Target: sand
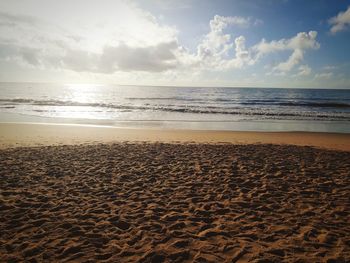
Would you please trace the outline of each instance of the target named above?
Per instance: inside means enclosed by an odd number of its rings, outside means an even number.
[[[0,262],[25,262],[147,262],[350,262],[350,222],[349,218],[350,174],[350,152],[321,149],[305,146],[258,144],[242,144],[128,143],[101,144],[75,145],[7,148],[0,150]]]
[[[38,124],[20,123],[0,123],[0,148],[31,146],[66,145],[85,144],[108,143],[129,141],[134,142],[150,142],[185,143],[191,142],[200,143],[223,143],[246,144],[288,144],[304,146],[313,146],[321,148],[350,151],[350,134],[332,133],[298,132],[247,132],[188,130],[171,130],[149,129],[135,129],[111,128],[94,126],[72,125]]]

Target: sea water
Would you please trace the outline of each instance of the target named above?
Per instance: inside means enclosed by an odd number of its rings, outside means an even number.
[[[350,133],[350,90],[324,89],[253,88],[192,87],[165,87],[143,86],[101,85],[76,85],[21,83],[0,83],[0,122],[42,122],[88,124],[135,128],[160,128],[183,129],[261,131],[306,131]]]

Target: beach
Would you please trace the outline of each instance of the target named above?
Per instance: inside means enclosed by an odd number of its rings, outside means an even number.
[[[22,1],[0,0],[0,263],[93,262],[124,263],[304,263],[350,263],[350,6],[348,1],[286,1],[236,0],[166,1],[122,0],[60,1],[32,0]]]
[[[106,262],[346,262],[350,260],[349,220],[350,168],[349,134],[293,133],[250,133],[121,129],[59,125],[1,124],[0,179],[1,198],[0,209],[0,262],[93,262],[97,261]]]

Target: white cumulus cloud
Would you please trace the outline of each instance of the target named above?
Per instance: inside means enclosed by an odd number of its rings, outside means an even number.
[[[279,63],[278,65],[273,68],[274,70],[282,72],[288,72],[290,71],[303,60],[303,51],[299,49],[297,49],[293,51],[293,52],[290,56],[287,61]]]
[[[269,42],[263,39],[258,43],[250,47],[246,47],[246,38],[242,35],[233,39],[230,34],[225,33],[226,28],[231,25],[237,26],[244,23],[236,21],[250,21],[246,18],[226,17],[216,15],[210,22],[210,31],[203,38],[197,48],[197,54],[188,54],[193,63],[192,66],[202,69],[207,69],[219,71],[234,69],[239,69],[256,64],[264,57],[272,53],[290,51],[291,53],[288,59],[279,63],[273,67],[273,72],[280,75],[291,71],[303,62],[305,52],[310,49],[317,49],[321,46],[317,41],[317,31],[301,32],[288,39],[273,40]],[[308,70],[304,68],[305,72],[301,74],[306,75]]]
[[[346,30],[350,25],[350,5],[345,12],[341,12],[336,16],[329,19],[329,24],[330,22],[331,26],[330,32],[334,34],[341,31]]]
[[[243,27],[260,24],[260,20],[256,20],[249,18],[234,16],[236,17],[227,17],[216,15],[209,21],[210,29],[209,33],[204,36],[202,41],[198,44],[196,57],[197,61],[194,65],[201,65],[202,68],[208,68],[214,70],[225,70],[235,68],[241,68],[248,64],[250,64],[251,60],[249,53],[245,45],[246,40],[244,36],[240,36],[231,41],[231,35],[223,32],[229,25]],[[235,53],[234,58],[230,58],[230,54]]]
[[[252,48],[256,54],[256,60],[263,56],[270,53],[279,52],[289,50],[293,52],[286,61],[280,63],[272,69],[273,71],[282,72],[287,72],[291,71],[294,67],[302,62],[304,58],[304,54],[307,49],[318,49],[320,46],[316,39],[317,37],[317,31],[312,31],[308,32],[300,32],[295,36],[289,39],[282,39],[277,41],[275,40],[268,42],[264,39],[259,43]]]

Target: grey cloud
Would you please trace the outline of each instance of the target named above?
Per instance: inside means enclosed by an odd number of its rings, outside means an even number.
[[[161,43],[155,46],[147,47],[131,47],[125,44],[121,44],[115,47],[108,46],[104,48],[103,53],[101,57],[100,64],[100,69],[105,72],[112,72],[117,70],[124,71],[140,71],[159,72],[167,70],[176,67],[176,58],[173,52],[177,47],[177,42],[170,42],[168,43]]]
[[[117,71],[133,71],[162,72],[176,67],[178,63],[175,53],[179,46],[176,41],[165,42],[150,46],[131,46],[124,43],[114,46],[105,46],[100,53],[94,52],[89,52],[80,46],[81,36],[71,34],[62,30],[35,17],[17,14],[6,13],[0,11],[0,26],[11,28],[12,27],[19,27],[22,31],[16,29],[16,33],[25,32],[29,32],[29,37],[26,35],[25,41],[19,37],[8,42],[4,36],[0,36],[0,59],[12,60],[16,60],[32,66],[50,67],[57,69],[66,69],[78,72],[90,72],[111,74]]]
[[[65,56],[61,58],[61,64],[63,68],[68,68],[68,69],[80,72],[94,72],[110,74],[119,71],[136,71],[159,72],[165,71],[176,67],[177,61],[174,52],[177,47],[177,42],[170,42],[168,43],[161,43],[155,46],[145,47],[132,47],[125,44],[124,43],[117,46],[105,46],[101,54],[94,53],[78,50],[66,50]]]
[[[5,21],[1,21],[0,19],[0,27],[14,27],[16,24],[13,22]]]
[[[96,59],[94,55],[88,52],[80,50],[75,50],[67,49],[65,55],[61,58],[55,58],[59,60],[60,61],[54,61],[53,57],[51,63],[54,63],[57,67],[61,67],[65,69],[69,69],[78,72],[83,72],[96,71],[95,69],[94,71],[94,66]]]
[[[40,51],[39,49],[24,47],[26,48],[21,48],[20,51],[22,57],[24,61],[31,65],[36,66],[40,65]]]
[[[8,59],[19,58],[23,60],[25,62],[33,66],[38,66],[40,63],[40,52],[38,49],[27,47],[18,46],[8,43],[0,43],[0,59]]]
[[[19,24],[26,24],[33,25],[37,23],[38,23],[38,21],[35,17],[23,15],[6,13],[0,11],[0,25],[3,26],[15,26]]]
[[[134,71],[161,72],[177,67],[178,62],[174,52],[178,49],[178,45],[176,41],[167,42],[152,46],[139,47],[135,47],[122,43],[116,46],[105,46],[101,53],[97,53],[89,52],[85,50],[77,48],[73,48],[63,39],[49,39],[36,36],[36,38],[40,43],[44,43],[46,47],[51,47],[48,50],[26,46],[23,46],[17,41],[0,38],[0,59],[13,60],[19,60],[31,66],[41,66],[59,69],[67,69],[78,72],[90,72],[110,74],[119,71]],[[50,50],[56,50],[52,53]]]
[[[79,43],[83,38],[80,36],[71,33],[58,26],[55,25],[36,17],[32,16],[0,12],[0,28],[4,28],[13,32],[18,42],[22,42],[24,37],[26,37],[36,43],[51,44],[55,44],[54,41],[59,46],[61,41],[69,41]],[[4,33],[0,37],[0,41],[4,41]],[[28,43],[29,46],[33,43]]]
[[[5,43],[0,43],[0,59],[7,59],[11,58],[14,54],[18,53],[17,48],[13,47],[11,44]]]

